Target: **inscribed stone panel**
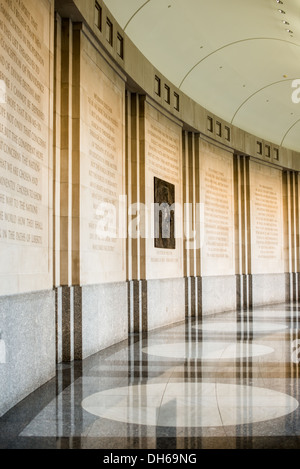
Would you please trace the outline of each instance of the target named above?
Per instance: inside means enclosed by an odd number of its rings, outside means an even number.
[[[178,278],[183,276],[183,257],[182,253],[183,241],[182,190],[181,186],[182,180],[182,129],[177,123],[171,120],[148,103],[146,103],[145,122],[145,169],[146,191],[146,202],[148,226],[146,245],[146,273],[148,279]],[[152,206],[155,200],[154,187],[154,178],[165,181],[174,193],[174,212],[170,211],[173,217],[174,229],[174,239],[170,245],[172,249],[167,246],[158,249],[156,246],[154,225],[154,209]]]
[[[51,229],[52,207],[51,198],[52,162],[52,143],[51,139],[52,127],[52,80],[53,52],[52,47],[53,25],[53,2],[44,0],[0,0],[0,169],[0,294],[15,294],[52,288],[52,243]]]
[[[255,162],[251,162],[250,169],[250,188],[251,210],[251,244],[252,274],[273,273],[284,273],[283,252],[283,221],[282,198],[282,175],[281,171]]]
[[[125,191],[124,118],[124,103],[125,89],[123,81],[85,39],[85,45],[82,58],[81,91],[81,156],[80,160],[81,214],[80,222],[81,230],[80,250],[81,266],[81,281],[82,285],[122,281],[126,280],[125,255],[125,226],[126,204],[123,203]]]
[[[233,194],[233,159],[232,155],[216,147],[213,147],[203,142],[200,151],[200,177],[201,201],[204,205],[204,237],[202,249],[202,274],[205,276],[234,275],[234,235]]]

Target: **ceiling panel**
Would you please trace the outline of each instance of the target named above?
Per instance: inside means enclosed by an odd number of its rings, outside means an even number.
[[[300,120],[294,124],[294,125],[288,132],[283,141],[283,146],[284,146],[293,150],[298,151],[299,151],[299,145],[300,125]]]
[[[300,117],[300,108],[298,112],[291,111],[290,100],[291,102],[291,86],[286,82],[281,82],[271,87],[266,88],[253,96],[241,107],[233,122],[236,126],[249,131],[266,140],[270,140],[279,145],[280,145],[286,132]]]
[[[274,40],[263,40],[257,39],[235,44],[211,55],[195,67],[185,79],[180,88],[195,100],[221,117],[236,124],[233,120],[240,107],[256,93],[260,96],[261,90],[267,88],[270,99],[272,95],[274,101],[283,106],[287,104],[289,108],[292,104],[292,81],[299,75],[299,67],[294,58],[296,46],[277,40],[276,49],[276,55],[274,55]],[[288,93],[284,95],[284,100],[279,100],[280,96],[276,96],[279,91],[275,86],[279,81],[285,83],[284,89],[288,89]],[[276,60],[279,55],[283,60]],[[300,114],[300,105],[298,110]]]
[[[131,39],[152,64],[175,85],[201,105],[222,118],[248,131],[278,144],[287,131],[300,117],[300,104],[294,104],[291,99],[292,91],[291,84],[293,79],[300,78],[300,0],[282,0],[281,4],[274,0],[189,0],[105,0],[106,4]],[[297,139],[297,124],[288,133],[284,141],[286,147],[300,150],[300,135]]]

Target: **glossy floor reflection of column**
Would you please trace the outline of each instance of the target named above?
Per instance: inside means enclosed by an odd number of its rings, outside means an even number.
[[[298,304],[265,307],[241,313],[233,312],[209,316],[201,320],[192,319],[142,335],[133,335],[129,340],[72,365],[63,364],[58,366],[57,378],[41,388],[0,419],[0,448],[80,448],[119,449],[193,449],[210,448],[222,449],[271,448],[300,448],[299,365],[300,338]]]

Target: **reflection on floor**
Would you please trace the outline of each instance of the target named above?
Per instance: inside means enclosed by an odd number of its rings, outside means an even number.
[[[8,448],[141,449],[245,449],[258,448],[267,449],[300,449],[300,396],[299,392],[300,320],[299,305],[287,304],[258,308],[252,311],[224,313],[199,319],[191,318],[181,323],[145,334],[132,336],[129,340],[99,353],[81,362],[58,365],[56,378],[34,393],[0,419],[0,449]]]

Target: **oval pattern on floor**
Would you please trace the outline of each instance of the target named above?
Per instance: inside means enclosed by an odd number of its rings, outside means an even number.
[[[82,407],[88,412],[99,417],[125,423],[167,427],[216,427],[238,425],[266,421],[284,416],[296,410],[299,404],[297,400],[287,394],[264,388],[232,384],[195,382],[177,383],[166,383],[143,384],[106,390],[92,395],[83,400]]]
[[[149,355],[168,358],[189,359],[200,359],[204,360],[215,359],[219,360],[226,359],[232,359],[256,357],[265,355],[274,352],[274,349],[270,347],[254,344],[250,344],[246,342],[235,343],[217,342],[210,342],[195,343],[189,342],[188,344],[183,342],[170,344],[158,344],[143,348],[143,352]]]
[[[267,322],[265,323],[261,322],[247,323],[231,321],[225,322],[206,322],[193,328],[207,332],[222,333],[222,332],[229,333],[239,333],[244,331],[256,333],[269,333],[276,332],[288,329],[288,325],[281,323],[271,323]]]

